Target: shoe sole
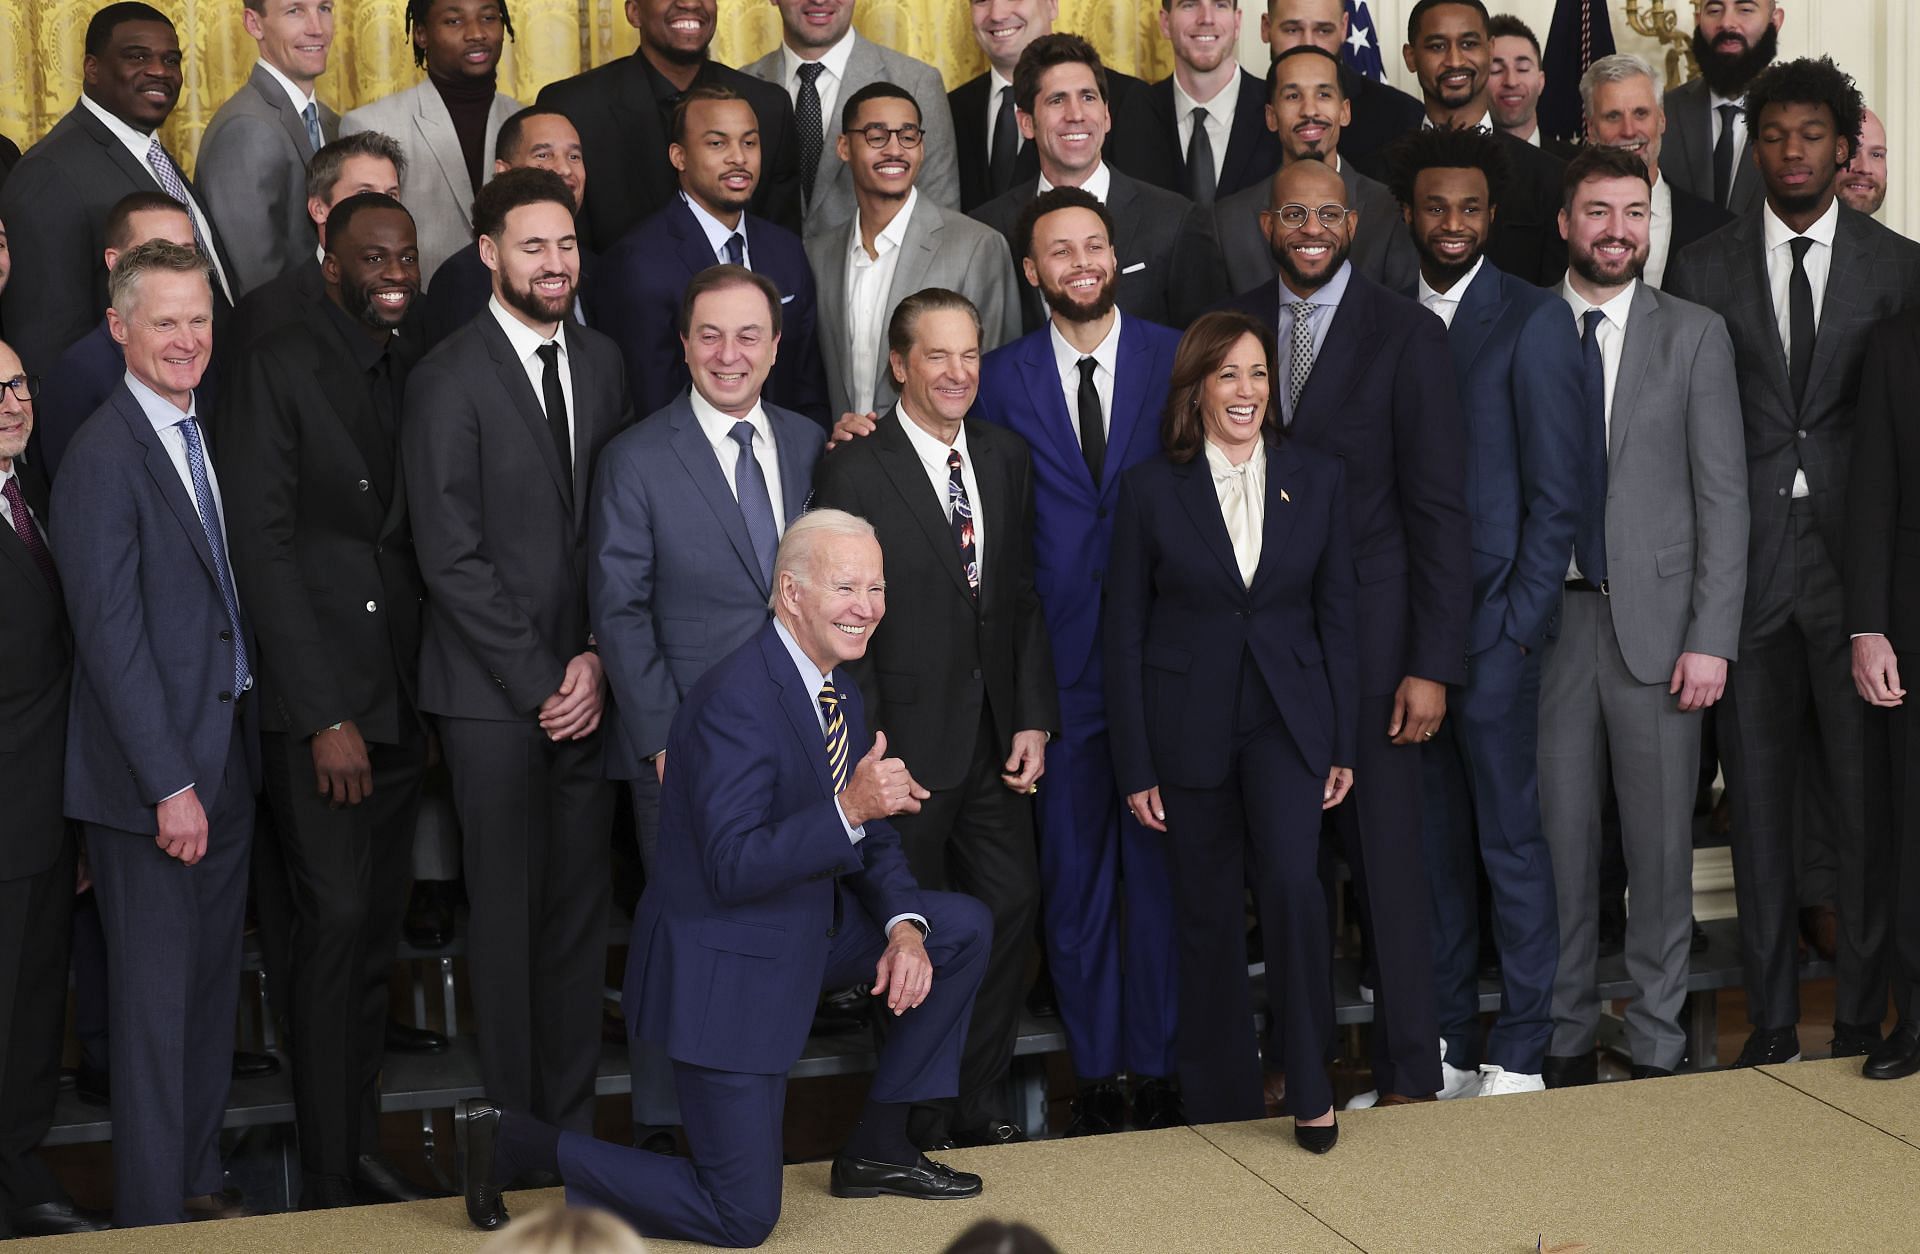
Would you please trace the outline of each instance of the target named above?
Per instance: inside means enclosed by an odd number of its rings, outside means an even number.
[[[852,1199],[863,1199],[884,1196],[895,1196],[924,1201],[961,1200],[981,1196],[982,1188],[975,1188],[970,1191],[933,1195],[876,1186],[853,1186],[834,1183],[829,1186],[833,1197]]]

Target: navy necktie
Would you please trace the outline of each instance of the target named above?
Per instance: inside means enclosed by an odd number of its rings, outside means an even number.
[[[233,695],[236,700],[252,683],[244,636],[221,519],[213,494],[203,444],[196,420],[189,415],[176,424],[184,439],[196,507],[215,566],[220,593],[229,617],[233,640]]]
[[[763,579],[770,590],[779,535],[766,479],[752,448],[755,430],[751,421],[743,419],[735,423],[729,434],[739,446],[735,468],[735,489],[739,504]]]
[[[1581,574],[1596,586],[1607,580],[1607,562],[1605,546],[1605,510],[1609,464],[1609,434],[1607,430],[1604,364],[1598,340],[1598,331],[1606,316],[1600,309],[1590,309],[1583,314],[1582,359],[1582,385],[1586,403],[1589,450],[1589,523],[1586,537],[1575,557]]]
[[[727,263],[738,266],[746,267],[744,237],[740,232],[736,232],[729,236],[724,245]]]

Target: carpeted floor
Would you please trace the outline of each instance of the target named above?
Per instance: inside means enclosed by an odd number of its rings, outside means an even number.
[[[1070,1254],[1369,1251],[1415,1254],[1524,1254],[1540,1246],[1602,1254],[1703,1254],[1714,1251],[1813,1254],[1920,1250],[1920,1082],[1874,1083],[1859,1078],[1857,1062],[1825,1062],[1343,1115],[1340,1145],[1323,1159],[1296,1149],[1285,1119],[959,1152],[946,1160],[986,1176],[987,1195],[977,1202],[936,1205],[888,1199],[843,1202],[827,1195],[825,1163],[791,1167],[781,1225],[765,1248],[783,1254],[931,1254],[976,1218],[992,1215],[1032,1222]],[[482,1238],[467,1227],[459,1200],[65,1238],[53,1251],[231,1254],[308,1250],[432,1254],[473,1251]],[[561,1200],[553,1193],[510,1195],[519,1215]],[[696,1248],[654,1241],[659,1251]]]

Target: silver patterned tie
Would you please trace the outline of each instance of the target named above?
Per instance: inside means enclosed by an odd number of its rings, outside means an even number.
[[[1288,383],[1290,411],[1297,417],[1299,401],[1313,366],[1313,328],[1311,318],[1312,302],[1302,300],[1291,303],[1292,329],[1291,333]]]

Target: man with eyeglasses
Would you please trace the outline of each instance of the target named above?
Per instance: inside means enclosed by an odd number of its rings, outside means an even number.
[[[933,286],[966,295],[981,315],[983,352],[1019,335],[1019,308],[1007,245],[1000,234],[920,192],[930,142],[917,101],[902,87],[877,81],[852,94],[843,106],[835,156],[851,173],[852,211],[816,220],[804,243],[819,288],[820,336],[831,410],[838,422],[857,417],[872,421],[897,399],[898,389],[886,358],[885,329],[893,309],[907,296]]]
[[[1274,326],[1279,347],[1274,400],[1292,437],[1344,459],[1359,593],[1355,613],[1361,671],[1360,737],[1354,800],[1333,813],[1355,875],[1378,975],[1372,1043],[1373,1077],[1381,1106],[1429,1100],[1441,1087],[1428,882],[1422,853],[1422,746],[1436,735],[1447,710],[1447,685],[1465,682],[1472,571],[1465,496],[1466,440],[1444,324],[1413,301],[1366,280],[1348,261],[1356,222],[1340,175],[1318,161],[1288,164],[1274,177],[1265,226],[1280,272],[1277,278],[1227,303]]]

